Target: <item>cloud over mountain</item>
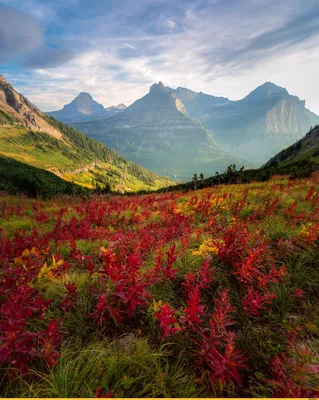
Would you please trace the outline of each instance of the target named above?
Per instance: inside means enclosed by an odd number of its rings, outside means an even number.
[[[103,104],[111,97],[115,103],[122,101],[129,104],[142,95],[152,82],[161,80],[172,86],[188,87],[194,90],[237,99],[263,82],[272,80],[307,99],[308,108],[319,113],[319,102],[312,78],[319,66],[319,3],[314,1],[294,0],[273,0],[191,1],[145,0],[131,1],[97,0],[90,4],[82,0],[73,0],[69,2],[48,0],[45,5],[39,0],[27,0],[22,3],[17,0],[4,0],[6,4],[32,14],[29,18],[45,28],[45,44],[41,47],[30,49],[30,54],[23,64],[19,66],[20,81],[13,82],[43,109],[59,108],[80,90],[96,93],[97,100]],[[51,107],[47,102],[45,91],[36,93],[34,85],[31,93],[21,77],[36,84],[41,80],[41,87],[45,87],[52,100]],[[16,70],[17,65],[8,64],[7,59],[3,72],[12,79],[9,71]]]

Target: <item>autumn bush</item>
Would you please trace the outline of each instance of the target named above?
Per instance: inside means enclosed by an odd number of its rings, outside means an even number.
[[[0,392],[5,397],[313,397],[319,396],[319,249],[319,188],[317,177],[297,180],[275,178],[267,182],[219,186],[186,193],[176,192],[134,196],[94,196],[88,199],[61,197],[41,202],[23,197],[2,195],[0,199],[0,311]]]

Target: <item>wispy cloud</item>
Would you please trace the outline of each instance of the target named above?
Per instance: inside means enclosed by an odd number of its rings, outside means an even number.
[[[135,51],[136,51],[136,48],[133,46],[127,43],[125,43],[125,46]]]
[[[96,0],[89,6],[85,0],[47,1],[44,8],[41,0],[26,0],[21,7],[24,12],[33,4],[31,20],[43,30],[40,42],[24,53],[24,62],[8,55],[3,68],[15,80],[19,89],[45,110],[61,107],[81,91],[87,91],[106,106],[122,102],[129,104],[146,93],[151,84],[160,80],[172,87],[183,86],[196,90],[237,99],[243,97],[251,90],[266,81],[272,81],[287,88],[290,92],[306,99],[309,107],[319,113],[318,88],[314,84],[319,66],[319,5],[318,1],[290,0],[212,0],[196,1],[140,0],[134,1]],[[5,0],[9,6],[17,8],[17,0]]]

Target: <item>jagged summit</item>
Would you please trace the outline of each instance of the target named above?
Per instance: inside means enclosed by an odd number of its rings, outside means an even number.
[[[0,74],[0,82],[3,83],[7,83],[7,82],[4,76]]]
[[[156,83],[152,85],[149,91],[149,93],[160,92],[168,92],[168,91],[165,87],[161,81],[158,83]]]

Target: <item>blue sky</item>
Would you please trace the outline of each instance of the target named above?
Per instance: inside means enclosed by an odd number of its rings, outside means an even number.
[[[128,105],[148,92],[152,83],[160,81],[171,87],[183,86],[195,90],[236,100],[243,97],[260,84],[270,81],[287,88],[289,92],[306,100],[306,106],[319,115],[319,0],[182,0],[22,0],[0,0],[0,72],[22,93],[44,111],[59,109],[74,98],[80,91],[90,92],[96,100],[107,106],[123,102]]]

